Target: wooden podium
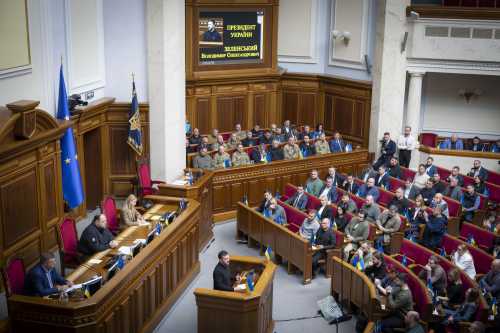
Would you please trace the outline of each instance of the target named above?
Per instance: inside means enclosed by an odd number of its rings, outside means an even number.
[[[193,185],[159,184],[159,195],[173,197],[177,197],[193,199],[200,203],[201,207],[200,208],[199,237],[199,247],[200,251],[213,237],[212,198],[212,181],[213,171],[191,168],[184,171],[192,171],[194,179]]]
[[[253,293],[248,291],[236,292],[231,292],[209,289],[197,288],[194,292],[198,309],[198,333],[212,332],[223,333],[231,333],[235,332],[246,333],[272,333],[274,328],[274,322],[272,318],[273,296],[273,281],[276,265],[271,261],[264,259],[253,257],[231,256],[231,270],[233,273],[251,270],[254,269],[257,279]]]

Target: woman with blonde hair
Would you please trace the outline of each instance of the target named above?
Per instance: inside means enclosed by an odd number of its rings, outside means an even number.
[[[134,194],[130,194],[125,201],[122,208],[121,213],[121,224],[123,227],[143,225],[143,224],[147,223],[142,216],[135,207],[137,203],[137,198]]]

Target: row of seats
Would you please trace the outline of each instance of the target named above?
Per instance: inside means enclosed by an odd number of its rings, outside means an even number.
[[[464,150],[482,152],[489,152],[500,153],[500,140],[482,140],[478,137],[470,138],[460,138],[453,134],[451,137],[441,137],[434,133],[420,133],[420,141],[422,145],[434,148],[453,150]]]

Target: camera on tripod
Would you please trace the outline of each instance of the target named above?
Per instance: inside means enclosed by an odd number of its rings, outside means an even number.
[[[88,104],[88,102],[82,100],[81,95],[77,94],[72,94],[68,99],[68,103],[69,111],[71,114],[75,113],[75,107],[78,106],[87,106]]]

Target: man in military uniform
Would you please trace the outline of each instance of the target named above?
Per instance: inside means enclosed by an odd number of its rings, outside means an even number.
[[[319,155],[330,153],[330,148],[328,142],[325,137],[325,135],[326,134],[322,133],[319,138],[315,143],[316,153]]]
[[[220,146],[217,153],[215,154],[214,159],[214,168],[217,169],[229,167],[231,166],[231,159],[228,153],[225,152],[225,148],[222,146]]]
[[[216,142],[217,142],[217,138],[219,134],[218,129],[213,129],[212,134],[208,135],[208,142],[211,146],[212,145]]]
[[[194,157],[192,162],[193,166],[193,168],[208,169],[213,169],[213,161],[209,154],[208,155],[207,148],[205,147],[200,150],[198,155]]]
[[[235,166],[241,166],[248,165],[250,164],[250,160],[248,154],[244,151],[243,146],[241,143],[237,146],[237,150],[233,153],[232,158],[232,165]]]
[[[231,149],[236,149],[237,146],[241,141],[236,133],[237,132],[233,132],[227,142],[228,147]]]
[[[215,151],[218,151],[218,149],[221,145],[222,146],[226,149],[228,149],[228,147],[227,143],[225,143],[222,135],[218,135],[217,138],[216,142],[212,144],[211,149]]]
[[[86,227],[82,234],[77,247],[79,252],[86,256],[91,256],[96,253],[103,251],[110,248],[116,248],[118,244],[113,238],[112,234],[106,227],[107,222],[105,214],[100,214],[95,216],[91,224]]]
[[[295,143],[295,141],[294,137],[289,137],[288,142],[284,147],[284,159],[287,160],[298,159],[300,156],[300,150],[299,146]]]
[[[240,125],[239,123],[235,125],[235,132],[233,132],[239,140],[240,141],[246,138],[247,135],[245,131],[242,131],[241,124]]]

